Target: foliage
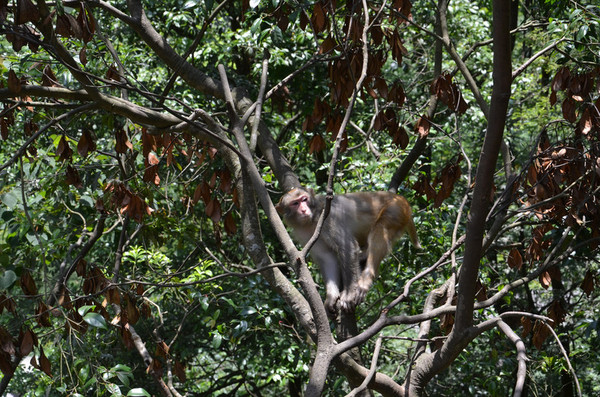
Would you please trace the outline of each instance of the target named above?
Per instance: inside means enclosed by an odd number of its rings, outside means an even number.
[[[369,385],[386,396],[410,390],[433,395],[459,394],[467,387],[472,395],[506,395],[515,391],[521,365],[527,365],[526,392],[548,395],[598,394],[597,342],[600,134],[599,62],[600,10],[594,1],[510,2],[518,6],[510,21],[512,73],[510,99],[494,174],[484,182],[474,177],[491,155],[481,149],[489,137],[498,71],[491,39],[499,1],[439,1],[436,8],[429,2],[402,0],[369,2],[276,0],[120,3],[0,1],[0,139],[0,349],[1,391],[24,395],[299,395],[317,383],[318,374],[325,373],[325,395],[341,395],[359,385],[381,343],[377,371],[389,377]],[[337,321],[324,322],[309,294],[315,283],[303,278],[303,263],[280,230],[271,203],[299,181],[320,191],[397,190],[412,202],[423,251],[416,251],[403,239],[382,266],[380,276],[356,314],[364,372],[349,364],[350,353],[336,350],[344,338]],[[472,207],[487,202],[479,250],[472,251],[463,243],[474,231]],[[458,278],[473,257],[477,264],[475,281],[461,284]],[[475,303],[465,327],[456,311],[462,298]],[[337,343],[327,347],[318,337],[333,331]],[[481,197],[475,186],[491,181],[492,190]],[[329,354],[339,359],[320,368],[318,359]],[[461,329],[464,339],[451,343]]]

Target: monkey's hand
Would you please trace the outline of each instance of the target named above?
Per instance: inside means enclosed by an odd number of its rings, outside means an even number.
[[[327,296],[324,303],[325,308],[329,317],[334,319],[337,313],[337,302],[340,297],[339,295],[333,295],[327,294]]]

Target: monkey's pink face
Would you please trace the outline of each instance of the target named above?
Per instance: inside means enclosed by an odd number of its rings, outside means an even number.
[[[309,204],[309,198],[307,195],[303,195],[292,201],[291,201],[289,206],[293,216],[296,216],[298,220],[302,220],[302,221],[310,219],[312,215],[312,211]]]

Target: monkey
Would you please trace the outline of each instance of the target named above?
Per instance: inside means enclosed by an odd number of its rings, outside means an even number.
[[[325,307],[330,315],[335,315],[338,299],[340,308],[345,311],[352,311],[363,301],[374,280],[378,276],[380,263],[388,255],[396,241],[406,232],[415,248],[420,247],[410,205],[404,197],[390,192],[359,192],[335,195],[332,201],[330,211],[326,219],[319,237],[309,253],[319,266],[325,285],[326,292]],[[296,187],[284,194],[276,206],[278,212],[287,226],[291,228],[293,237],[298,243],[305,245],[312,236],[326,200],[325,195],[316,195],[312,189]]]

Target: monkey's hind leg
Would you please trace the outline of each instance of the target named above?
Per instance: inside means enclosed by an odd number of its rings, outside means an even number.
[[[361,303],[364,299],[373,282],[379,273],[379,266],[381,262],[385,257],[389,250],[388,234],[384,227],[376,227],[380,230],[373,230],[369,238],[369,243],[366,262],[365,266],[361,273],[356,290],[356,295],[355,300],[357,304]]]

